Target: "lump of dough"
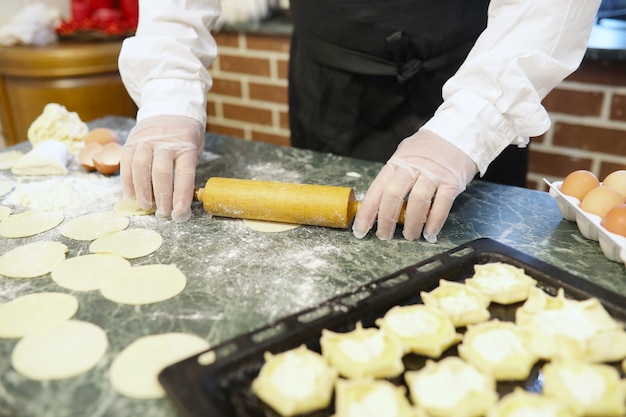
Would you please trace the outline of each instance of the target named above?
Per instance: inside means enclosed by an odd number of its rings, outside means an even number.
[[[76,291],[87,291],[100,289],[107,278],[116,273],[119,268],[131,268],[131,263],[126,259],[120,256],[112,254],[89,254],[65,259],[60,262],[51,272],[51,277],[59,286]]]
[[[462,283],[444,280],[440,280],[438,287],[429,292],[422,291],[420,295],[425,305],[430,307],[439,309],[445,313],[450,319],[455,327],[460,327],[485,321],[489,319],[490,314],[487,308],[490,303],[489,298],[479,292],[475,289]]]
[[[24,154],[22,151],[12,150],[8,151],[0,152],[0,170],[6,170],[11,168],[17,160],[21,158]]]
[[[68,320],[46,330],[28,335],[18,341],[12,353],[11,361],[15,370],[22,375],[33,380],[44,381],[70,378],[89,371],[103,358],[108,348],[108,340],[105,331],[95,324],[83,321],[73,320]]]
[[[174,297],[183,291],[187,282],[186,277],[175,265],[153,264],[136,266],[129,268],[116,268],[105,280],[100,289],[101,294],[107,299],[122,304],[139,305],[160,302]]]
[[[335,412],[334,417],[352,417],[356,416],[363,417],[416,417],[416,413],[406,397],[406,388],[402,386],[397,386],[386,380],[361,379],[353,380],[345,380],[341,379],[336,382]]]
[[[116,254],[127,259],[133,259],[149,255],[161,247],[163,243],[163,237],[157,232],[149,229],[139,228],[134,229],[128,229],[107,233],[92,241],[89,247],[90,252],[95,253],[107,253]]]
[[[109,378],[112,386],[115,391],[127,397],[139,399],[149,399],[165,397],[165,392],[158,380],[158,374],[166,367],[186,358],[209,349],[209,342],[195,335],[183,333],[165,333],[141,337],[124,348],[114,359],[109,371]]]
[[[527,299],[530,288],[536,286],[537,281],[531,277],[525,274],[525,270],[509,264],[498,262],[483,264],[478,264],[474,266],[475,274],[464,283],[474,288],[489,298],[491,302],[503,304],[511,304],[523,301]]]
[[[327,407],[330,403],[335,382],[338,376],[337,370],[329,366],[325,359],[317,353],[307,349],[305,345],[301,345],[300,347],[274,355],[268,352],[265,353],[265,361],[258,376],[252,381],[252,390],[258,397],[284,417],[311,412]]]
[[[89,131],[88,125],[82,121],[76,112],[69,112],[65,106],[55,103],[49,103],[44,106],[43,112],[30,125],[27,132],[27,137],[30,143],[34,146],[42,142],[49,140],[55,140],[63,143],[72,154],[77,153],[84,144],[83,140]]]
[[[398,339],[402,344],[404,353],[410,353],[421,354],[433,358],[438,358],[446,349],[460,341],[462,336],[458,333],[447,315],[440,311],[420,304],[406,306],[395,306],[388,311],[383,318],[376,320],[376,325]]]
[[[615,416],[624,416],[626,412],[626,382],[622,380],[616,368],[607,364],[590,364],[578,361],[555,361],[545,364],[542,368],[544,378],[543,395],[558,399],[562,404],[567,404],[574,409],[577,415],[610,417]]]
[[[11,278],[34,278],[48,274],[59,263],[64,260],[68,250],[67,246],[61,243],[52,241],[39,241],[17,247],[0,256],[0,275]]]
[[[577,417],[573,410],[566,405],[561,403],[556,399],[532,392],[526,391],[520,387],[516,387],[513,392],[506,395],[489,411],[488,417],[507,417],[530,416],[570,417]]]
[[[64,219],[64,215],[62,211],[56,210],[50,210],[34,209],[10,216],[0,222],[0,236],[7,238],[19,238],[33,236],[52,229],[62,223]]]
[[[491,377],[482,373],[477,369],[460,358],[452,355],[438,362],[428,360],[426,364],[422,369],[415,371],[408,371],[403,375],[409,388],[410,397],[414,405],[422,409],[431,417],[446,417],[450,416],[463,417],[476,417],[485,415],[490,408],[498,402],[498,397],[495,380]]]
[[[349,378],[367,377],[378,378],[396,377],[404,371],[404,365],[402,361],[403,349],[399,341],[385,331],[377,328],[363,328],[360,321],[352,332],[338,333],[323,328],[320,340],[322,354],[332,366],[336,368],[342,376]]]
[[[119,213],[111,212],[104,212],[100,213],[91,213],[73,219],[65,223],[60,229],[61,234],[68,238],[76,240],[94,240],[106,233],[123,230],[127,228],[130,222],[128,217]]]
[[[0,306],[0,337],[5,338],[19,338],[27,335],[45,330],[63,321],[71,319],[77,311],[79,306],[77,298],[69,294],[54,292],[42,292],[38,293],[33,293],[16,298]]]
[[[482,372],[492,376],[497,380],[523,380],[527,378],[533,366],[538,361],[538,356],[531,351],[521,330],[513,322],[502,322],[498,320],[493,320],[474,325],[470,325],[464,335],[462,344],[458,346],[459,356],[474,366]]]
[[[66,145],[58,141],[52,140],[47,140],[34,146],[32,150],[25,154],[12,165],[12,173],[18,175],[65,175],[69,172],[67,168],[67,149]]]
[[[243,219],[244,224],[251,230],[267,233],[278,233],[294,229],[299,227],[300,225],[296,224],[276,222],[256,220],[247,219]]]

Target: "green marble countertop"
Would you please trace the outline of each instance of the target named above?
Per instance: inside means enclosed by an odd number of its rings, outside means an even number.
[[[198,202],[190,220],[182,225],[148,216],[131,218],[131,227],[148,227],[162,234],[166,244],[151,256],[134,260],[132,264],[153,263],[174,263],[187,275],[188,285],[184,292],[172,300],[145,306],[119,305],[103,299],[98,292],[72,292],[81,303],[76,319],[90,321],[106,329],[110,344],[107,354],[96,368],[85,374],[71,379],[41,383],[26,379],[12,369],[9,358],[17,340],[0,339],[0,417],[83,417],[88,416],[129,417],[133,416],[179,417],[170,399],[134,400],[115,394],[108,381],[107,372],[115,355],[131,342],[144,335],[175,331],[195,333],[214,345],[351,290],[363,284],[480,237],[489,237],[607,288],[626,295],[626,273],[624,265],[606,260],[597,243],[583,238],[574,223],[563,220],[555,202],[548,193],[475,181],[457,200],[437,244],[404,241],[398,231],[395,240],[383,242],[371,234],[362,240],[355,239],[350,231],[306,226],[279,234],[264,234],[248,230],[241,220],[209,217]],[[206,151],[198,168],[197,185],[202,186],[207,178],[214,176],[351,186],[360,199],[381,165],[337,156],[211,135],[207,135]],[[104,177],[75,168],[68,177],[44,179],[71,183],[74,190],[84,190],[83,199],[66,205],[66,220],[87,212],[110,210],[121,193],[118,176]],[[39,291],[70,292],[56,285],[49,276],[19,281],[0,277],[0,304],[24,294]],[[58,240],[70,246],[68,257],[88,253],[88,242],[74,242],[59,235],[58,228],[32,238],[0,240],[0,253],[37,239]],[[132,120],[106,117],[91,124],[113,127],[125,137]],[[22,185],[44,180],[40,178],[14,178],[6,171],[0,171],[0,180],[11,180]]]

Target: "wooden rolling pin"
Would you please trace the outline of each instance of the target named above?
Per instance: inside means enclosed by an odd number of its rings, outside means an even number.
[[[215,216],[259,220],[340,228],[349,228],[361,203],[356,200],[353,189],[348,187],[290,183],[211,177],[204,188],[195,189],[194,199],[202,202],[206,212]],[[403,205],[398,223],[403,223],[405,206]]]

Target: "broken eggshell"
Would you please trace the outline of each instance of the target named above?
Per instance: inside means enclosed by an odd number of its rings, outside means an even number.
[[[92,154],[93,165],[97,171],[105,175],[111,175],[117,172],[120,168],[121,146],[118,142],[110,142]]]

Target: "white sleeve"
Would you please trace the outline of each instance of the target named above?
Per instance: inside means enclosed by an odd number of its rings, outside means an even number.
[[[444,101],[435,114],[422,128],[430,130],[445,138],[466,153],[478,166],[480,173],[484,174],[490,162],[494,159],[510,144],[525,146],[528,142],[528,137],[541,135],[550,128],[550,119],[540,101],[565,78],[577,69],[585,53],[589,36],[601,0],[492,0],[489,9],[487,26],[458,72],[444,85],[443,92]]]
[[[118,61],[119,69],[124,85],[139,108],[137,120],[153,116],[168,114],[182,115],[194,118],[205,124],[207,95],[213,82],[207,69],[217,54],[217,47],[210,32],[220,14],[220,0],[139,0],[139,24],[135,35],[124,40]]]

